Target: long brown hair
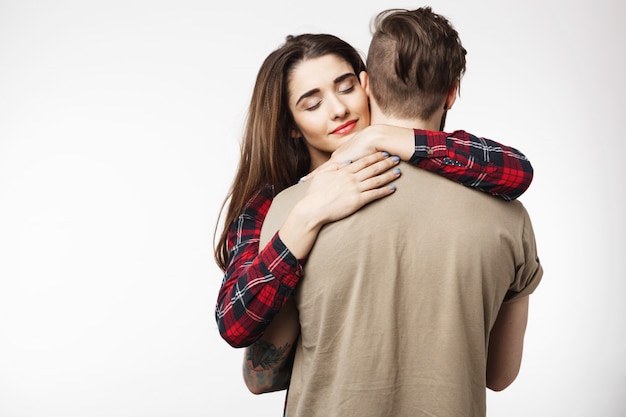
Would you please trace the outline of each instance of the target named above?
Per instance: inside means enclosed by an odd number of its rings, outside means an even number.
[[[229,256],[229,249],[227,245],[227,236],[232,224],[242,212],[249,199],[264,187],[270,185],[274,187],[274,194],[294,184],[310,170],[310,156],[303,140],[293,138],[291,132],[297,128],[288,106],[288,78],[295,65],[305,60],[333,54],[347,61],[353,68],[357,75],[366,68],[362,58],[356,49],[336,36],[325,34],[303,34],[296,36],[288,36],[285,43],[266,58],[258,73],[252,95],[242,141],[239,165],[230,189],[222,205],[215,231],[214,240],[217,233],[219,221],[226,206],[228,207],[218,242],[214,249],[215,260],[222,270],[226,270]]]

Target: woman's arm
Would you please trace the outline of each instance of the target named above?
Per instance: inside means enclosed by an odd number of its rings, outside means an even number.
[[[421,168],[467,186],[493,195],[506,200],[514,200],[526,191],[532,182],[533,169],[527,158],[515,148],[511,148],[489,139],[476,137],[464,131],[457,131],[450,133],[406,128],[388,125],[373,125],[368,127],[332,154],[332,160],[356,159],[372,152],[386,151],[393,155],[398,155],[401,159]]]
[[[378,152],[359,159],[355,162],[331,163],[321,170],[312,181],[305,195],[294,207],[279,230],[279,235],[282,240],[299,259],[307,256],[313,245],[322,226],[341,219],[350,215],[368,203],[391,194],[396,189],[385,186],[401,175],[399,169],[391,170],[391,168],[399,163],[399,159],[392,157],[385,153]]]
[[[244,211],[234,223],[228,236],[230,253],[229,263],[218,295],[216,318],[220,334],[232,347],[246,347],[258,339],[283,305],[299,281],[302,269],[299,259],[305,258],[312,247],[319,231],[323,225],[351,214],[369,202],[390,195],[395,189],[386,186],[400,175],[390,169],[399,161],[377,152],[352,164],[337,164],[328,166],[311,185],[305,197],[291,212],[278,232],[264,248],[259,252],[260,232],[273,197],[272,187],[264,189],[252,198]]]
[[[219,331],[224,340],[234,347],[245,347],[253,343],[262,333],[267,325],[282,306],[292,292],[302,275],[302,268],[298,260],[287,248],[277,235],[259,252],[260,231],[274,195],[272,187],[268,186],[252,197],[237,220],[232,224],[228,237],[228,246],[230,250],[229,262],[219,291],[215,314]]]
[[[490,194],[506,200],[514,200],[524,193],[531,184],[533,177],[533,169],[528,159],[516,149],[485,138],[480,138],[461,130],[450,133],[415,130],[415,151],[409,162],[419,167],[438,174],[467,186]]]

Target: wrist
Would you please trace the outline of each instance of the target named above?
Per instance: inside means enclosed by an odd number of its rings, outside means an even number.
[[[328,220],[325,217],[323,207],[317,207],[315,199],[306,196],[296,203],[289,217],[293,216],[292,220],[294,224],[298,224],[300,226],[303,233],[317,233]]]
[[[278,233],[280,238],[284,244],[297,259],[302,259],[308,256],[308,254],[314,243],[318,233],[324,223],[322,219],[313,207],[306,204],[306,197],[294,206]]]
[[[404,161],[409,161],[414,154],[415,146],[415,138],[414,129],[410,128],[401,128],[402,130],[396,135],[398,139],[397,142],[397,155]]]
[[[398,155],[403,161],[407,161],[412,157],[415,146],[415,142],[414,129],[405,127],[382,124],[377,126],[376,134],[369,137],[370,141],[368,144],[376,151],[385,151],[392,155]]]

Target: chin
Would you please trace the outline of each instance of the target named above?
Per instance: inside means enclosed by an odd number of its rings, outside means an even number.
[[[355,133],[351,133],[347,135],[345,135],[337,139],[333,144],[336,145],[336,148],[340,147],[342,145],[347,142],[355,136]]]

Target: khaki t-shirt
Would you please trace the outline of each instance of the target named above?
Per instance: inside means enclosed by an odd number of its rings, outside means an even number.
[[[407,416],[485,416],[486,362],[489,333],[504,299],[512,299],[532,293],[541,279],[542,271],[537,255],[534,234],[528,214],[520,201],[506,202],[403,163],[397,191],[392,195],[365,207],[353,215],[323,228],[304,268],[304,276],[295,293],[301,325],[301,337],[298,343],[287,405],[287,416],[354,417]],[[306,192],[307,183],[286,190],[275,198],[262,230],[261,248],[278,228],[293,206]]]

